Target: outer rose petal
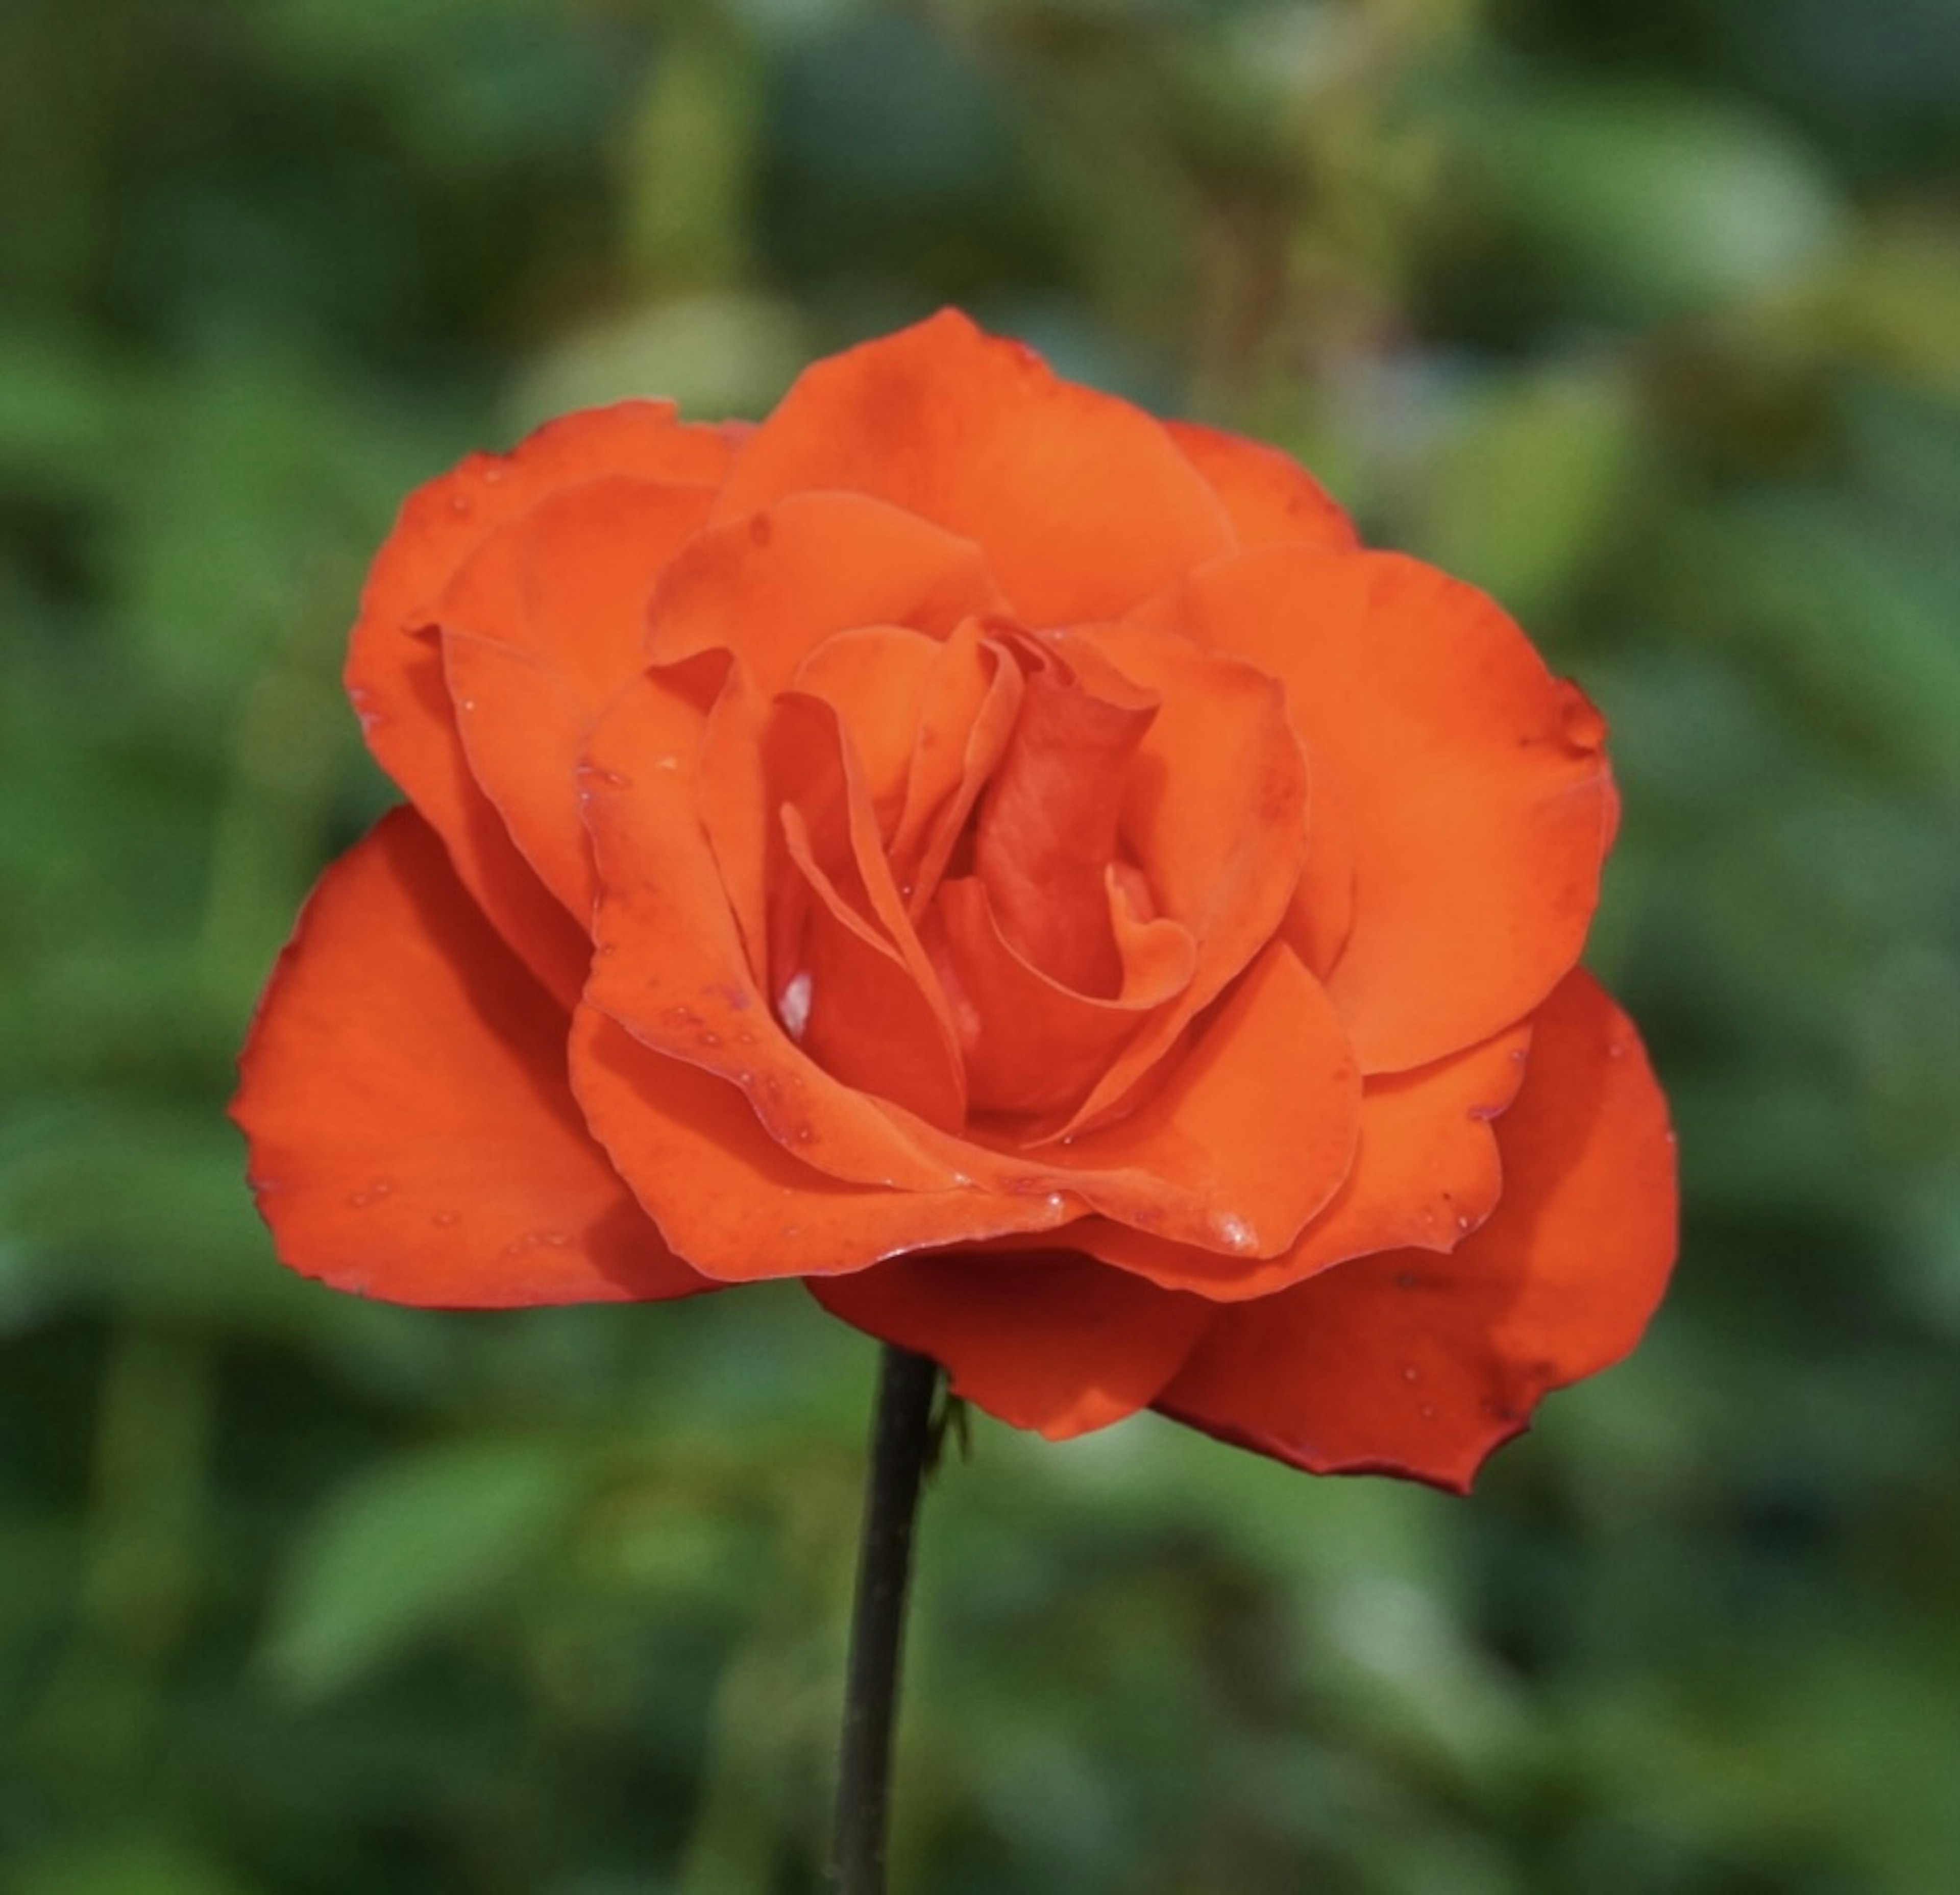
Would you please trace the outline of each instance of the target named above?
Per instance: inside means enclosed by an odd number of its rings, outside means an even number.
[[[476,454],[412,494],[369,572],[351,644],[344,679],[371,753],[443,838],[461,878],[494,925],[542,980],[569,1004],[582,977],[587,948],[581,928],[540,884],[469,772],[445,686],[440,648],[422,632],[432,623],[434,604],[457,569],[484,537],[559,487],[614,473],[677,484],[717,485],[730,462],[734,443],[720,429],[679,424],[669,402],[632,402],[568,415],[537,430],[507,455]]]
[[[1256,1263],[1212,1257],[1097,1219],[1071,1230],[1071,1242],[1092,1255],[1159,1282],[1235,1302],[1271,1295],[1334,1265],[1385,1250],[1412,1247],[1447,1251],[1488,1218],[1499,1202],[1501,1182],[1497,1135],[1492,1122],[1513,1103],[1522,1078],[1532,1029],[1526,1024],[1417,1072],[1376,1077],[1363,1086],[1355,1163],[1334,1196],[1286,1251]]]
[[[891,1263],[856,1275],[812,1281],[811,1293],[834,1314],[876,1336],[933,1357],[948,1370],[952,1390],[1001,1420],[1059,1440],[1103,1427],[1149,1404],[1176,1373],[1211,1320],[1211,1307],[1200,1298],[1167,1294],[1064,1250],[1043,1250],[1007,1255],[940,1255]]]
[[[1353,549],[1359,543],[1352,521],[1323,488],[1290,457],[1273,447],[1222,430],[1185,421],[1164,423],[1173,441],[1208,483],[1227,510],[1242,549],[1278,542],[1297,542],[1337,550]]]
[[[1481,593],[1396,554],[1328,553],[1281,545],[1217,563],[1139,616],[1249,658],[1281,681],[1318,780],[1333,785],[1354,857],[1352,929],[1328,979],[1366,1072],[1407,1070],[1483,1039],[1531,1011],[1576,960],[1592,912],[1613,813],[1601,718],[1574,686],[1553,677],[1517,627]]]
[[[1057,377],[1025,346],[982,334],[966,317],[949,310],[918,326],[833,356],[807,369],[749,441],[716,508],[718,518],[732,518],[803,489],[839,488],[876,495],[980,543],[1018,614],[1031,626],[1055,626],[1118,615],[1197,564],[1230,550],[1232,535],[1218,500],[1155,419],[1123,402]]]
[[[1389,1253],[1333,1268],[1282,1294],[1226,1311],[1157,1406],[1175,1419],[1316,1472],[1393,1472],[1462,1492],[1490,1451],[1521,1430],[1541,1395],[1612,1364],[1632,1348],[1661,1295],[1676,1246],[1676,1157],[1663,1100],[1631,1024],[1588,974],[1574,972],[1539,1010],[1524,1088],[1499,1126],[1506,1180],[1498,1211],[1447,1257],[1415,1250]]]
[[[589,918],[595,893],[590,846],[579,813],[574,777],[586,733],[612,699],[641,669],[644,606],[657,576],[705,518],[712,490],[613,478],[559,490],[487,538],[463,564],[438,602],[447,678],[470,766],[529,862],[578,921]]]
[[[285,1263],[336,1287],[412,1304],[470,1307],[670,1298],[713,1287],[671,1254],[587,1131],[565,1080],[566,1019],[474,908],[434,833],[412,811],[396,810],[325,873],[267,989],[241,1062],[242,1083],[232,1111],[250,1142],[253,1190]]]
[[[779,1102],[789,1114],[786,1139],[765,1127],[740,1089],[711,1073],[648,1048],[595,1008],[581,1007],[574,1019],[571,1052],[573,1084],[588,1123],[673,1247],[705,1273],[728,1282],[853,1272],[905,1251],[1056,1228],[1080,1212],[1060,1192],[1013,1195],[978,1190],[968,1180],[935,1190],[891,1190],[829,1177],[802,1161],[796,1113],[809,1104],[803,1089],[787,1083]]]

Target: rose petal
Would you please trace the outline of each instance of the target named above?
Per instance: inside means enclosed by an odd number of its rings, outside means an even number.
[[[253,1188],[284,1262],[338,1288],[406,1303],[441,1307],[488,1307],[678,1297],[711,1286],[671,1254],[585,1129],[565,1078],[566,1018],[488,925],[453,871],[439,838],[413,811],[396,809],[326,871],[262,998],[244,1055],[233,1114],[249,1139]]]
[[[889,853],[894,871],[915,920],[928,910],[980,797],[1011,738],[1026,686],[1023,668],[1001,642],[988,635],[977,621],[967,621],[942,646],[942,658],[924,696],[900,816]]]
[[[1064,1131],[1079,1132],[1115,1107],[1273,935],[1289,906],[1307,850],[1309,769],[1277,685],[1252,667],[1173,636],[1132,626],[1093,627],[1063,642],[1067,652],[1086,645],[1160,702],[1131,777],[1121,824],[1126,854],[1141,865],[1158,912],[1185,926],[1197,944],[1193,971],[1184,992],[1114,1060]]]
[[[705,519],[712,491],[613,478],[559,490],[487,537],[466,559],[437,603],[447,683],[472,771],[538,875],[581,923],[590,916],[594,895],[590,844],[579,815],[575,774],[586,733],[602,710],[641,667],[644,606],[656,578]]]
[[[616,473],[673,484],[711,486],[721,479],[733,449],[721,430],[679,424],[671,403],[632,402],[568,415],[533,432],[508,455],[475,454],[411,495],[369,572],[344,677],[371,752],[444,839],[460,875],[493,924],[538,976],[567,1002],[577,994],[588,950],[583,930],[539,884],[467,767],[435,642],[422,635],[432,623],[434,604],[459,566],[483,538],[560,486]]]
[[[972,1106],[977,1110],[1029,1115],[1071,1113],[1150,1011],[1180,994],[1190,980],[1197,951],[1188,930],[1166,918],[1138,922],[1112,877],[1104,890],[1122,978],[1115,998],[1096,1000],[1061,986],[1019,955],[1001,935],[985,890],[977,880],[962,878],[942,883],[932,916],[936,933],[934,958],[953,1000]]]
[[[675,1250],[705,1274],[729,1282],[851,1272],[904,1251],[1056,1228],[1080,1211],[1058,1192],[1017,1196],[978,1190],[967,1180],[938,1189],[883,1189],[821,1173],[801,1161],[831,1141],[835,1120],[819,1121],[811,1086],[781,1079],[782,1130],[766,1129],[741,1088],[696,1065],[651,1049],[595,1008],[581,1007],[574,1020],[571,1061],[573,1084],[589,1124]]]
[[[1324,991],[1282,943],[1262,954],[1192,1036],[1154,1091],[1126,1116],[1100,1129],[1026,1148],[978,1131],[963,1147],[946,1140],[935,1147],[986,1187],[1012,1194],[1064,1192],[1087,1209],[1178,1244],[1248,1258],[1274,1255],[1285,1249],[1338,1187],[1352,1162],[1358,1124],[1360,1082],[1340,1024]]]
[[[1661,1095],[1631,1024],[1587,974],[1573,973],[1538,1011],[1523,1090],[1498,1126],[1506,1179],[1499,1209],[1449,1256],[1405,1250],[1343,1264],[1279,1295],[1226,1311],[1157,1406],[1176,1419],[1315,1472],[1393,1472],[1462,1492],[1491,1450],[1522,1429],[1541,1395],[1610,1365],[1631,1349],[1659,1300],[1676,1250],[1675,1149]]]
[[[1000,760],[978,802],[974,831],[973,867],[1003,937],[1018,954],[1061,986],[1085,995],[1106,999],[1119,990],[1123,972],[1110,926],[1106,876],[1117,855],[1118,830],[1135,757],[1159,707],[1155,699],[1109,670],[1090,647],[1081,653],[1093,666],[1069,665],[1032,642],[1019,714]]]
[[[1150,1404],[1176,1374],[1211,1320],[1211,1307],[1200,1298],[1165,1293],[1068,1252],[1045,1249],[1030,1254],[933,1256],[889,1263],[855,1275],[812,1281],[810,1291],[829,1311],[873,1336],[931,1356],[947,1369],[952,1391],[1001,1420],[1060,1440],[1106,1426]]]
[[[1190,1250],[1098,1219],[1071,1228],[1070,1241],[1090,1254],[1157,1282],[1234,1301],[1270,1295],[1332,1266],[1379,1251],[1413,1247],[1448,1251],[1491,1215],[1502,1188],[1497,1132],[1491,1123],[1511,1104],[1521,1082],[1532,1030],[1527,1024],[1423,1069],[1368,1079],[1362,1091],[1359,1136],[1353,1166],[1333,1197],[1286,1251],[1270,1260],[1231,1260]]]
[[[806,489],[842,489],[875,495],[979,543],[1018,614],[1029,625],[1052,626],[1118,616],[1198,563],[1229,551],[1232,538],[1220,502],[1158,422],[1125,403],[1057,377],[1024,346],[984,335],[963,316],[950,310],[912,328],[835,355],[808,368],[749,441],[717,508],[717,518],[730,519]]]
[[[1277,449],[1225,431],[1189,422],[1172,421],[1163,424],[1172,440],[1205,479],[1226,509],[1242,549],[1278,542],[1302,543],[1338,551],[1351,549],[1359,543],[1352,521],[1324,489],[1290,457]]]
[[[1577,959],[1593,908],[1611,821],[1602,721],[1574,686],[1553,677],[1517,627],[1484,594],[1402,556],[1275,546],[1217,563],[1138,620],[1174,626],[1204,643],[1247,657],[1282,682],[1319,781],[1332,785],[1351,835],[1354,858],[1353,928],[1328,981],[1369,1073],[1412,1069],[1488,1037],[1535,1007]]]
[[[807,1162],[843,1178],[922,1190],[947,1188],[959,1175],[959,1167],[933,1157],[875,1100],[828,1076],[789,1037],[751,965],[703,820],[702,756],[713,709],[741,673],[724,653],[711,653],[653,671],[628,688],[592,732],[581,781],[601,892],[593,922],[594,954],[586,997],[650,1047],[721,1075],[744,1092],[775,1137],[794,1144]],[[746,781],[763,780],[759,756],[748,756]]]
[[[897,626],[873,626],[836,633],[807,655],[791,681],[793,690],[829,704],[851,743],[881,836],[890,838],[899,822],[922,721],[947,651],[947,645],[924,633]]]
[[[769,696],[788,687],[803,661],[832,633],[863,626],[904,626],[940,639],[967,616],[996,613],[1006,604],[975,543],[861,493],[807,492],[768,496],[777,503],[751,513],[760,500],[716,511],[717,524],[701,535],[665,575],[648,609],[646,655],[654,662],[673,662],[701,651],[724,647],[739,649],[761,693]]]

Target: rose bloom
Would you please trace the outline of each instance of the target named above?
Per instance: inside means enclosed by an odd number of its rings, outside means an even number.
[[[346,1291],[450,1308],[663,1298],[787,1276],[857,1328],[938,1359],[957,1393],[1004,1421],[1063,1438],[1145,1408],[1314,1471],[1386,1470],[1459,1489],[1545,1393],[1623,1355],[1657,1302],[1675,1248],[1675,1156],[1663,1104],[1632,1026],[1577,961],[1618,813],[1599,715],[1487,597],[1410,558],[1360,548],[1346,516],[1285,456],[1218,431],[1156,420],[949,314],[816,364],[759,427],[690,425],[651,401],[568,415],[502,456],[475,456],[409,499],[367,584],[345,675],[371,749],[409,798],[325,872],[272,977],[250,1035],[237,1104],[258,1203],[288,1265]]]

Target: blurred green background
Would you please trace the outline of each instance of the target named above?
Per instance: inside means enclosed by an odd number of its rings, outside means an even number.
[[[1960,1883],[1960,12],[1952,0],[5,0],[0,44],[0,1881],[12,1895],[785,1895],[817,1888],[873,1350],[784,1288],[662,1308],[451,1317],[361,1304],[288,1278],[249,1209],[223,1104],[250,1001],[317,868],[389,801],[336,683],[363,565],[409,485],[563,406],[668,392],[703,416],[761,412],[807,357],[956,300],[1083,378],[1281,442],[1319,470],[1378,540],[1424,553],[1494,589],[1611,714],[1628,813],[1592,958],[1643,1020],[1677,1107],[1689,1198],[1677,1290],[1630,1365],[1552,1403],[1465,1503],[1392,1483],[1313,1481],[1147,1419],[1061,1449],[988,1425],[930,1497],[902,1766],[897,1885],[937,1895],[1940,1894]]]

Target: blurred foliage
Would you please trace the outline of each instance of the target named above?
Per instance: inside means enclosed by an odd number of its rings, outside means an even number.
[[[1492,587],[1612,715],[1628,814],[1594,958],[1643,1019],[1678,1107],[1690,1203],[1678,1288],[1632,1363],[1554,1404],[1464,1504],[1388,1483],[1312,1482],[1146,1419],[1065,1449],[987,1428],[931,1499],[902,1763],[899,1886],[950,1894],[1927,1895],[1960,1881],[1960,13],[1946,0],[8,0],[0,21],[0,1884],[26,1895],[787,1894],[816,1887],[872,1352],[786,1288],[668,1308],[457,1318],[361,1305],[286,1277],[250,1212],[221,1107],[251,998],[314,872],[387,801],[335,683],[362,564],[413,481],[565,404],[663,391],[705,413],[762,410],[808,355],[957,299],[1080,377],[1282,442],[1322,472],[1369,528]]]

